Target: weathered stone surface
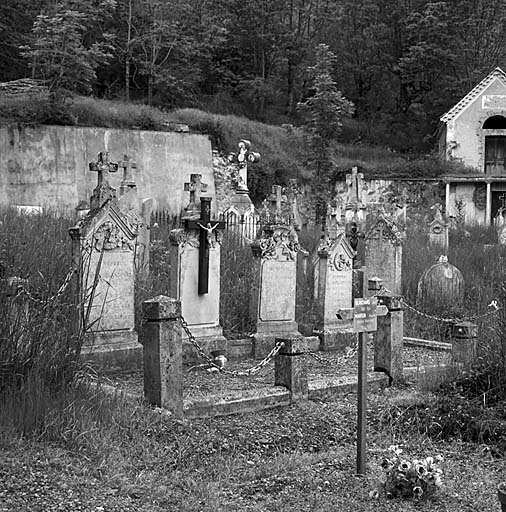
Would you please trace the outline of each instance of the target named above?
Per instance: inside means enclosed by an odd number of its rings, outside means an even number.
[[[281,337],[275,339],[275,343],[281,342],[285,344],[279,353],[282,354],[289,354],[294,355],[303,353],[308,351],[308,342],[306,338],[298,336],[300,337],[286,338]]]
[[[162,295],[160,295],[151,299],[144,301],[142,305],[144,320],[167,320],[179,318],[181,315],[181,302],[173,298]]]
[[[262,262],[261,273],[259,315],[258,320],[262,322],[278,321],[295,322],[295,300],[296,278],[296,261],[284,261],[266,260]]]
[[[402,380],[403,376],[403,310],[393,310],[388,312],[385,316],[378,316],[377,321],[377,329],[374,335],[374,367],[375,371],[383,371],[393,380]]]
[[[308,387],[307,364],[306,356],[302,355],[294,355],[278,354],[275,359],[275,385],[286,386],[291,392],[291,401],[307,400],[308,396]]]
[[[0,145],[3,157],[0,162],[0,202],[24,205],[56,205],[73,210],[81,200],[88,200],[96,183],[96,177],[87,170],[90,157],[107,148],[111,156],[117,157],[123,155],[127,147],[142,173],[137,181],[139,197],[153,197],[156,209],[167,211],[173,215],[179,215],[185,204],[186,197],[182,188],[190,173],[200,173],[204,182],[209,183],[209,195],[215,198],[210,139],[207,135],[183,133],[79,127],[45,126],[11,126],[0,128]],[[116,173],[111,179],[111,185],[119,190],[123,173]]]
[[[150,403],[169,410],[181,418],[183,414],[182,344],[181,329],[181,319],[168,320],[150,321],[144,323],[143,330],[144,380],[144,391],[145,397]],[[174,309],[178,308],[177,303]]]

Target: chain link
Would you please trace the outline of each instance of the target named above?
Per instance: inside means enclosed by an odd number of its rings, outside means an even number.
[[[54,295],[49,298],[44,300],[36,297],[21,283],[17,284],[17,292],[15,296],[25,295],[26,297],[34,302],[45,306],[55,301],[62,295],[69,285],[76,270],[75,266],[72,266],[68,272],[62,284]]]
[[[256,365],[246,370],[227,370],[221,366],[215,363],[213,359],[207,355],[197,342],[194,336],[191,332],[185,319],[181,315],[181,324],[191,343],[195,348],[200,356],[206,360],[209,366],[224,374],[234,376],[248,376],[259,371],[269,363],[279,352],[284,345],[284,342],[278,342],[265,358]]]
[[[472,321],[484,318],[497,313],[504,308],[495,306],[495,309],[481,314],[467,317],[463,317],[457,318],[458,317],[450,318],[440,317],[423,312],[412,306],[403,299],[401,299],[401,303],[409,310],[425,318],[445,323],[457,323],[465,321]]]
[[[491,315],[495,314],[505,308],[503,307],[499,307],[496,300],[494,300],[490,303],[488,307],[493,307],[494,309],[481,314],[479,314],[467,317],[456,317],[450,318],[444,317],[440,317],[423,312],[411,305],[403,298],[400,299],[401,304],[411,311],[425,318],[445,323],[457,323],[465,321],[472,321],[484,318]],[[380,291],[378,295],[384,292],[389,293],[393,295],[392,292],[382,285]]]
[[[358,340],[356,340],[353,346],[349,348],[349,349],[346,353],[334,360],[328,359],[321,356],[315,352],[305,352],[304,354],[315,359],[315,360],[319,362],[330,366],[331,365],[339,366],[343,364],[350,359],[357,353],[358,349]]]

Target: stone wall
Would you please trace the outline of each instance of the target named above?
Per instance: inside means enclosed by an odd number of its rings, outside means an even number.
[[[156,210],[167,210],[170,214],[178,215],[188,201],[188,194],[184,192],[184,182],[188,181],[191,173],[202,174],[202,181],[209,185],[207,193],[214,198],[215,194],[210,140],[207,135],[183,133],[99,128],[49,126],[21,127],[13,126],[0,127],[0,204],[49,206],[73,210],[83,199],[87,203],[97,180],[96,173],[88,172],[88,163],[96,160],[98,152],[108,150],[112,161],[120,161],[125,153],[137,162],[137,184],[140,197],[153,197]],[[118,189],[123,174],[120,170],[111,180],[111,184]]]

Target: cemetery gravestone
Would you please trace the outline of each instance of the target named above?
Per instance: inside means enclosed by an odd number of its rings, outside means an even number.
[[[77,271],[77,290],[80,330],[85,333],[84,353],[98,359],[106,364],[115,364],[133,358],[137,359],[139,346],[135,329],[134,292],[135,270],[134,266],[136,241],[139,230],[139,219],[133,212],[127,213],[121,210],[116,195],[116,190],[108,183],[108,172],[117,168],[117,164],[109,162],[107,153],[101,153],[97,162],[90,164],[90,170],[98,172],[98,184],[92,195],[90,203],[91,209],[69,232],[72,239],[72,251],[74,264]]]
[[[251,244],[255,260],[253,272],[255,279],[252,292],[251,309],[252,318],[256,324],[253,347],[255,359],[263,357],[273,348],[276,338],[285,338],[301,337],[295,318],[296,288],[296,270],[297,254],[300,248],[297,235],[293,226],[289,224],[282,212],[282,195],[280,186],[274,186],[271,199],[275,206],[274,213],[268,212],[268,216],[273,222],[264,225],[261,236]]]
[[[314,267],[316,310],[317,318],[315,328],[319,336],[321,350],[334,350],[350,343],[350,333],[353,332],[351,323],[346,320],[337,318],[335,313],[337,309],[352,307],[353,265],[354,252],[347,240],[344,229],[340,224],[340,209],[329,209],[327,215],[327,232],[317,248],[317,256],[314,262]]]
[[[373,222],[369,229],[364,236],[365,244],[365,249],[364,264],[366,272],[365,280],[368,280],[374,276],[381,278],[385,288],[395,295],[400,295],[402,283],[401,281],[402,271],[402,247],[404,239],[404,233],[395,222],[384,213],[381,212]]]
[[[457,306],[463,302],[465,285],[463,276],[460,270],[448,263],[448,256],[441,256],[437,263],[425,270],[418,283],[417,296],[417,304],[422,307],[429,305],[433,307],[438,305],[445,306]]]
[[[223,223],[215,220],[211,220],[211,198],[200,196],[202,185],[199,175],[191,175],[191,185],[185,188],[190,194],[190,203],[185,210],[186,214],[183,218],[183,227],[171,231],[170,240],[173,247],[170,257],[171,272],[170,287],[172,296],[181,301],[182,314],[196,340],[205,351],[224,349],[226,344],[222,329],[219,323],[220,275],[220,259]],[[195,353],[188,343],[188,336],[184,334],[183,339],[185,343],[185,358],[195,358]],[[200,202],[200,211],[198,215],[188,214],[197,210],[193,203],[198,197]]]

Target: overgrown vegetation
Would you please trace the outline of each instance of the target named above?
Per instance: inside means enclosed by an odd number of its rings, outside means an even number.
[[[71,328],[70,288],[55,300],[50,300],[60,288],[70,264],[70,247],[67,230],[73,221],[49,213],[35,216],[20,215],[8,208],[2,212],[0,229],[2,233],[2,280],[16,275],[35,300],[30,299],[28,316],[18,301],[24,297],[19,288],[17,297],[2,293],[0,334],[0,442],[6,445],[21,437],[57,444],[84,456],[103,469],[104,478],[115,479],[107,467],[114,465],[125,481],[144,466],[172,475],[175,468],[189,476],[204,463],[210,467],[225,464],[224,469],[213,473],[225,487],[236,489],[225,468],[230,467],[245,474],[248,460],[263,461],[267,476],[257,477],[255,485],[264,486],[262,478],[272,479],[274,486],[283,485],[267,467],[288,453],[295,461],[319,450],[323,461],[340,443],[349,444],[353,437],[354,407],[349,401],[339,407],[340,419],[329,404],[311,404],[312,412],[287,425],[286,421],[297,409],[282,412],[284,420],[264,426],[260,415],[244,429],[234,430],[242,418],[199,422],[196,430],[190,425],[179,425],[140,405],[133,406],[118,395],[111,396],[92,383],[89,371],[78,362],[79,346]],[[370,397],[374,405],[370,411],[371,441],[384,448],[392,442],[423,446],[433,443],[468,442],[480,447],[482,457],[503,457],[506,451],[506,387],[506,316],[502,309],[480,323],[480,345],[475,362],[467,367],[438,368],[421,380],[420,388],[392,389],[383,396]],[[458,312],[465,316],[485,313],[492,296],[502,306],[506,301],[502,285],[502,249],[484,260],[481,245],[491,239],[492,233],[478,228],[466,229],[467,236],[460,230],[451,241],[450,262],[457,263],[469,284],[465,302]],[[248,312],[251,274],[251,250],[230,234],[223,242],[222,319],[227,336],[247,335],[251,328]],[[170,274],[167,270],[169,222],[165,225],[153,226],[151,278],[144,283],[136,303],[152,294],[167,293]],[[411,302],[417,277],[437,253],[427,248],[413,226],[405,246],[405,289],[407,300]],[[311,325],[311,278],[299,271],[297,320]],[[427,319],[408,321],[412,335],[428,336]],[[352,472],[353,460],[349,452],[339,467],[341,472]],[[301,233],[301,242],[308,247],[318,241],[309,233]],[[151,489],[155,482],[146,475],[143,485]],[[440,307],[431,312],[444,317],[446,310]],[[445,468],[447,479],[458,478]],[[439,444],[437,451],[444,450],[448,444]],[[326,474],[325,479],[332,483],[334,477]],[[166,491],[156,491],[158,500]],[[425,454],[413,453],[413,459]]]

